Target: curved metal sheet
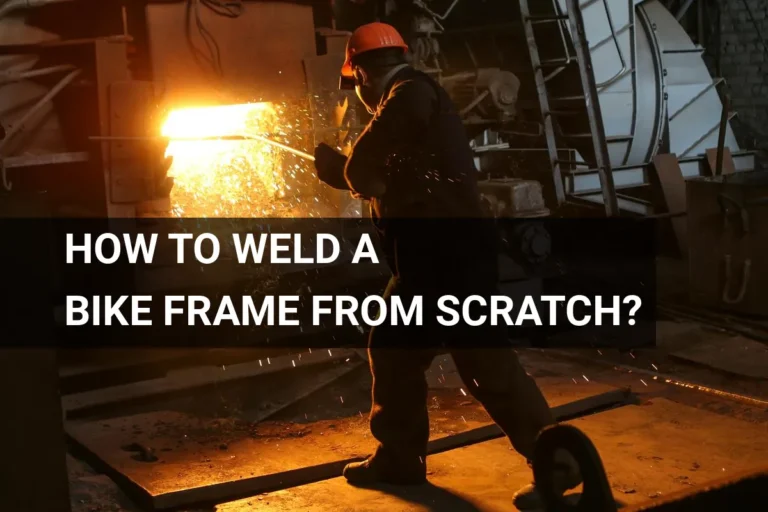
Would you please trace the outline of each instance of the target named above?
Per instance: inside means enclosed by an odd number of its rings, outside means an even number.
[[[722,109],[722,104],[710,73],[702,58],[702,49],[694,44],[683,28],[671,13],[659,2],[655,0],[642,4],[639,8],[645,12],[656,28],[654,33],[662,52],[662,62],[665,72],[665,90],[668,98],[669,144],[670,151],[679,157],[703,155],[706,149],[717,146],[718,130]],[[739,146],[729,125],[724,143],[733,151],[739,151]]]
[[[640,165],[650,161],[660,150],[662,136],[667,125],[669,151],[681,157],[696,156],[717,145],[717,132],[722,106],[715,84],[702,58],[701,48],[697,47],[673,15],[657,0],[584,0],[582,5],[585,30],[588,35],[596,82],[604,86],[598,87],[611,163],[613,167]],[[740,149],[729,126],[725,144],[735,152]],[[565,9],[565,0],[558,0],[561,8]]]

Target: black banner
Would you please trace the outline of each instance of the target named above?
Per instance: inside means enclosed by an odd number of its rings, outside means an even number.
[[[653,221],[601,219],[469,220],[399,219],[374,227],[369,220],[321,219],[10,219],[0,220],[3,235],[2,264],[3,271],[2,346],[56,346],[62,348],[151,346],[158,347],[288,347],[365,346],[370,328],[386,330],[393,345],[420,348],[487,347],[526,341],[542,347],[579,346],[612,346],[627,349],[654,343],[655,253]]]

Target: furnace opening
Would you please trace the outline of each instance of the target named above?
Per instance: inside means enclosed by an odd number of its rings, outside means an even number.
[[[171,110],[162,127],[162,135],[172,139],[166,153],[174,159],[168,175],[174,178],[174,187],[171,194],[172,214],[179,217],[281,217],[302,215],[297,210],[302,205],[295,182],[297,173],[306,173],[306,164],[297,161],[274,146],[255,140],[214,140],[218,137],[259,136],[282,140],[286,137],[283,107],[272,103],[250,103],[245,104],[186,108]]]

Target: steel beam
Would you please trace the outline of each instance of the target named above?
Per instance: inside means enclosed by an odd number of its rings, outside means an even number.
[[[596,171],[582,171],[576,170],[565,178],[567,193],[574,195],[587,195],[601,192],[599,176]],[[616,189],[623,189],[647,185],[649,184],[648,177],[649,165],[645,165],[614,167],[613,171],[614,181]],[[708,175],[706,156],[681,158],[679,161],[683,176],[687,178]],[[736,172],[754,170],[755,166],[755,157],[753,152],[743,151],[732,154]]]
[[[676,20],[678,21],[682,20],[682,19],[688,11],[691,6],[696,0],[684,0],[684,2],[677,12],[675,16]]]
[[[78,163],[85,163],[89,161],[89,153],[85,152],[70,152],[66,153],[52,153],[37,155],[28,155],[11,157],[0,159],[0,167],[7,169],[13,169],[54,165],[60,165]]]

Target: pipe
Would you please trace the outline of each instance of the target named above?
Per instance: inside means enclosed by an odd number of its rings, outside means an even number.
[[[75,70],[67,75],[51,89],[17,121],[12,126],[7,132],[5,138],[0,143],[0,155],[5,147],[13,137],[24,130],[26,122],[39,111],[60,92],[81,73],[81,70]],[[2,171],[2,184],[6,191],[12,191],[12,183],[7,180],[5,168],[3,166]]]
[[[310,161],[315,161],[314,156],[307,153],[271,139],[257,135],[250,135],[252,136],[242,137],[247,140],[257,140],[274,146],[287,152],[291,153],[304,159]]]
[[[35,69],[19,72],[4,72],[0,71],[0,85],[2,84],[25,80],[31,78],[53,74],[63,71],[68,71],[76,69],[76,67],[72,65],[58,65],[44,68]]]
[[[39,7],[55,3],[61,3],[75,0],[9,0],[0,7],[0,19],[17,10],[28,9]]]
[[[622,67],[614,76],[603,82],[595,85],[597,89],[602,89],[610,85],[626,75],[629,70],[620,44],[618,40],[617,33],[614,27],[609,5],[607,0],[603,0],[604,7],[609,27]],[[593,51],[590,47],[589,52]],[[583,7],[579,7],[579,9],[583,9]]]

